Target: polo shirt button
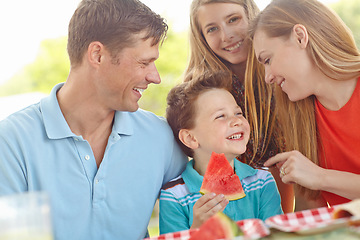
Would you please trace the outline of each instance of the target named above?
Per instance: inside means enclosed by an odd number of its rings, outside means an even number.
[[[88,156],[87,154],[84,158],[86,159],[84,160],[89,160],[90,158],[89,154]]]

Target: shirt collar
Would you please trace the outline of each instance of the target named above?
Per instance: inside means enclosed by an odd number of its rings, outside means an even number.
[[[191,193],[199,192],[202,184],[203,178],[194,168],[194,160],[192,159],[187,163],[186,168],[182,174],[182,177],[186,185]]]
[[[58,83],[52,90],[49,96],[44,98],[40,102],[40,110],[42,114],[45,128],[47,134],[50,139],[58,139],[76,136],[72,132],[67,123],[62,113],[56,96],[57,92],[65,83]]]
[[[253,168],[252,167],[248,165],[243,163],[240,161],[236,159],[234,159],[234,166],[236,174],[238,175],[240,180],[242,180],[250,176],[252,176],[256,174],[258,170]]]
[[[45,128],[47,135],[50,139],[60,139],[70,137],[78,137],[72,132],[65,119],[60,108],[56,94],[60,88],[65,84],[63,83],[58,83],[52,90],[49,96],[43,98],[40,102],[40,109],[42,113]],[[124,112],[116,111],[115,114],[113,127],[113,131],[117,132],[120,135],[133,135],[133,122],[130,116],[135,113],[128,112]]]
[[[116,111],[115,114],[113,127],[113,131],[117,132],[120,135],[132,135],[134,130],[133,122],[131,118],[132,112],[126,112]]]

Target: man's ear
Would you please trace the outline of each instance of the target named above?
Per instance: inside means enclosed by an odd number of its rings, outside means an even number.
[[[104,45],[101,43],[97,41],[93,42],[92,41],[89,45],[87,53],[88,61],[89,61],[91,65],[99,65],[101,62],[102,55],[104,50]]]
[[[195,149],[199,147],[199,144],[196,138],[192,133],[191,130],[185,129],[181,129],[179,132],[179,138],[180,140],[183,144],[191,149]]]
[[[292,34],[294,38],[294,40],[298,43],[300,47],[305,49],[307,47],[308,41],[308,34],[307,30],[305,26],[301,24],[296,24],[293,28]]]

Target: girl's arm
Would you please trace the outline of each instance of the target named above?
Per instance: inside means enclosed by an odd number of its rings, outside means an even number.
[[[304,196],[300,194],[295,194],[295,211],[300,211],[310,209],[318,208],[322,207],[326,207],[328,206],[326,201],[325,201],[321,195],[320,195],[318,199],[314,200],[310,200],[308,199]]]

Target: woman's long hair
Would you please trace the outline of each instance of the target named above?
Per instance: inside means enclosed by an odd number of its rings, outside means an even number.
[[[264,154],[273,134],[273,130],[275,115],[270,116],[270,112],[272,93],[272,87],[265,84],[264,77],[264,68],[257,62],[252,46],[249,46],[248,56],[246,64],[245,79],[244,81],[245,85],[245,115],[249,122],[251,130],[251,137],[253,140],[253,155],[251,161],[254,160],[256,152],[260,149],[262,152],[260,158]],[[212,72],[221,71],[231,71],[221,59],[215,54],[207,43],[198,21],[198,11],[200,7],[206,4],[217,3],[231,3],[241,5],[244,9],[249,22],[254,19],[259,12],[258,8],[253,0],[194,0],[191,5],[190,14],[190,58],[187,68],[185,72],[184,81],[188,81],[202,75],[208,71]],[[261,135],[266,142],[259,148]],[[257,109],[255,99],[256,93],[260,104]]]
[[[296,24],[301,24],[305,26],[308,32],[309,39],[308,43],[307,50],[313,62],[321,71],[325,75],[335,80],[346,80],[353,79],[360,75],[360,55],[355,43],[352,33],[335,12],[316,0],[273,0],[257,17],[250,25],[249,29],[250,37],[253,39],[255,32],[260,29],[265,32],[267,36],[288,38],[293,28]],[[283,91],[277,85],[275,88],[275,98],[279,124],[286,143],[285,151],[298,150],[316,164],[319,164],[319,149],[322,145],[321,140],[317,135],[317,131],[315,113],[315,97],[311,96],[305,99],[295,102],[291,102]],[[297,190],[306,195],[311,199],[315,199],[319,195],[319,191],[313,191],[297,185]]]

